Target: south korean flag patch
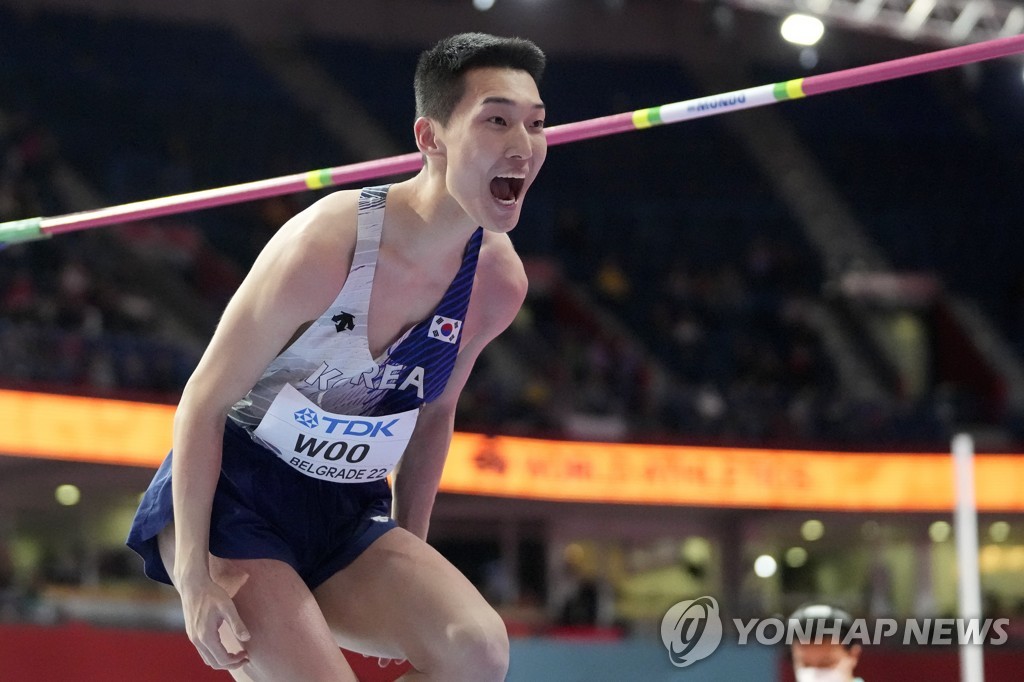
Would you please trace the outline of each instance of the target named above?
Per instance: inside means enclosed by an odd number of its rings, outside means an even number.
[[[435,316],[428,331],[428,336],[437,340],[453,344],[457,342],[462,323],[462,321],[441,316]]]

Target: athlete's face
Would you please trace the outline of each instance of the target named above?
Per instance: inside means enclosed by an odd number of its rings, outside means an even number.
[[[533,78],[524,71],[502,68],[477,68],[465,73],[465,92],[446,126],[439,126],[436,135],[444,150],[448,191],[476,223],[496,232],[508,232],[517,224],[525,195],[546,158],[547,143],[544,131],[545,110]]]

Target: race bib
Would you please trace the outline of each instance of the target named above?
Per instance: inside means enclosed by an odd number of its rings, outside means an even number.
[[[332,482],[355,483],[380,480],[386,477],[401,459],[416,423],[419,409],[380,417],[350,416],[328,412],[318,407],[290,384],[285,384],[253,434],[290,466],[311,477]]]

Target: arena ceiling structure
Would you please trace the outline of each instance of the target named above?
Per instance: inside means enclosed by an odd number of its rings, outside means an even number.
[[[0,0],[0,4],[31,14],[39,11],[82,12],[103,16],[135,16],[153,19],[227,25],[249,35],[273,41],[304,35],[334,36],[386,47],[430,44],[438,35],[465,30],[528,35],[552,53],[587,53],[613,56],[640,55],[678,56],[678,47],[695,31],[730,36],[743,43],[705,58],[723,60],[744,57],[786,59],[793,52],[779,34],[778,25],[786,17],[798,13],[821,20],[827,31],[821,47],[852,62],[862,63],[1024,33],[1024,0],[377,0],[373,2],[341,3],[331,0],[307,0],[299,4],[281,0],[210,3],[199,0],[180,0],[174,3],[153,3],[142,0]]]
[[[723,0],[726,5],[782,16],[799,13],[820,17],[825,23],[853,30],[880,34],[906,41],[930,44],[956,45],[1021,34],[1024,30],[1024,4],[1007,0]]]

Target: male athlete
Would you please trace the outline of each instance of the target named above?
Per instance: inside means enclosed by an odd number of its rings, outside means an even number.
[[[227,308],[207,350],[185,388],[174,422],[174,449],[159,470],[140,507],[127,542],[144,557],[148,576],[174,584],[181,595],[188,635],[208,665],[229,671],[238,680],[355,680],[338,645],[373,656],[408,660],[412,669],[403,680],[503,680],[508,666],[508,639],[503,623],[468,580],[424,541],[452,431],[456,402],[480,350],[511,323],[527,293],[525,273],[506,233],[517,225],[523,200],[545,159],[544,110],[537,86],[546,58],[531,41],[465,33],[444,40],[421,55],[415,78],[417,114],[413,130],[425,167],[412,179],[386,187],[333,193],[287,222],[268,243]],[[401,458],[394,480],[394,502],[386,477]]]

